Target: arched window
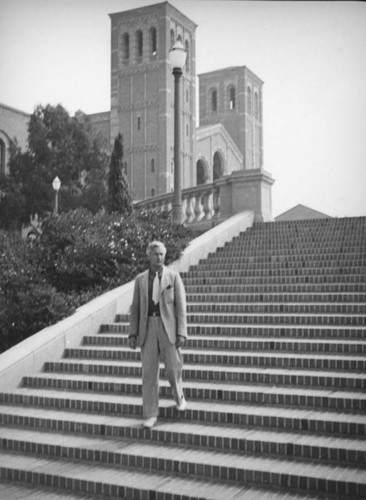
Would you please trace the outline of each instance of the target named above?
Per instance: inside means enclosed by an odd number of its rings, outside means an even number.
[[[170,32],[170,49],[172,49],[175,43],[175,33],[173,29],[171,29]]]
[[[155,163],[154,159],[151,159],[151,172],[154,173],[155,171]]]
[[[213,89],[211,92],[211,108],[212,112],[216,112],[217,110],[217,93],[216,89]]]
[[[152,56],[156,56],[157,52],[157,32],[155,27],[151,27],[150,30],[150,53]]]
[[[190,63],[189,65],[190,58],[189,43],[187,39],[185,42],[185,49],[187,54],[186,58],[186,62],[185,65],[186,71],[189,71],[190,69]]]
[[[216,151],[213,158],[213,181],[217,180],[218,178],[222,177],[223,173],[223,167],[221,157],[219,153],[219,152]]]
[[[252,114],[252,92],[250,87],[248,85],[247,90],[247,109],[249,114]]]
[[[235,88],[234,86],[230,86],[229,89],[229,107],[231,110],[235,109],[236,105],[236,93]]]
[[[180,35],[177,36],[177,41],[180,41],[182,44],[182,36]]]
[[[151,190],[151,197],[154,197],[155,195],[155,190],[153,187]]]
[[[200,158],[197,162],[196,167],[196,184],[199,185],[207,183],[208,176],[207,174],[207,170],[205,164]]]
[[[255,117],[258,121],[259,119],[259,97],[257,92],[255,92],[254,95],[254,107]]]
[[[1,138],[0,140],[0,174],[6,175],[5,174],[5,153],[6,147],[4,142]]]
[[[136,54],[138,58],[142,58],[143,54],[143,34],[141,30],[138,30],[136,33]]]
[[[128,60],[130,56],[130,50],[129,35],[128,33],[124,33],[122,38],[123,42],[123,58],[126,60]]]

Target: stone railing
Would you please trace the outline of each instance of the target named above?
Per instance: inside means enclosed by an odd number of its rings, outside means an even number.
[[[251,171],[235,171],[230,174],[219,179],[212,183],[199,185],[182,191],[182,206],[185,224],[203,226],[213,226],[220,222],[237,213],[247,210],[254,212],[256,221],[272,221],[271,208],[271,187],[274,181],[267,172],[258,170]],[[155,208],[163,212],[172,210],[173,194],[172,192],[133,204],[137,208]]]
[[[188,224],[201,221],[209,221],[214,219],[218,220],[220,216],[220,210],[219,187],[214,183],[209,184],[205,184],[183,190],[182,193],[182,208],[184,216],[184,223]],[[154,208],[163,212],[172,210],[173,194],[172,192],[133,204],[138,208]]]

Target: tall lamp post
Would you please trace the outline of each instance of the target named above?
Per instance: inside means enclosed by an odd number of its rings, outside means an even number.
[[[180,224],[183,222],[184,218],[182,207],[182,198],[180,149],[181,128],[180,109],[180,79],[183,73],[183,69],[185,64],[187,54],[180,40],[177,40],[170,52],[170,63],[172,68],[172,72],[174,76],[174,183],[173,206],[173,224]]]
[[[57,175],[53,180],[52,185],[52,186],[55,192],[55,199],[54,210],[54,214],[57,215],[58,213],[58,194],[61,186],[61,182]]]

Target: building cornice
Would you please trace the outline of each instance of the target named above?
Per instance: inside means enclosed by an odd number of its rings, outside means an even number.
[[[30,114],[12,107],[4,104],[0,103],[0,108],[6,109],[7,110],[21,115],[29,118],[30,116]]]

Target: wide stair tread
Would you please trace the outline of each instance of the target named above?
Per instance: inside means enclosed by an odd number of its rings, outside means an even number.
[[[194,364],[185,363],[184,368],[185,378],[193,377],[197,380],[203,379],[217,382],[227,380],[231,383],[236,380],[249,380],[253,383],[262,384],[261,380],[265,380],[272,377],[283,381],[275,385],[289,384],[288,380],[296,387],[298,383],[299,376],[308,384],[310,380],[317,380],[320,387],[327,382],[327,387],[331,385],[338,388],[337,383],[349,384],[353,382],[359,390],[366,388],[365,376],[363,372],[350,372],[334,370],[317,370],[295,369],[261,368],[240,366],[202,365],[198,366]],[[142,368],[140,361],[124,360],[111,362],[106,360],[82,359],[78,359],[66,358],[66,359],[54,362],[47,363],[45,371],[51,373],[91,373],[119,375],[122,372],[124,377],[126,371],[132,371],[141,375]],[[162,375],[165,371],[161,363],[160,370]],[[348,389],[354,387],[347,384]]]
[[[176,474],[165,474],[136,470],[123,469],[119,467],[108,467],[68,460],[49,459],[6,453],[0,453],[0,469],[11,471],[24,471],[34,475],[34,482],[44,479],[45,483],[53,485],[65,484],[65,490],[69,484],[73,489],[81,491],[84,486],[90,493],[103,494],[109,498],[129,499],[142,497],[148,499],[151,491],[155,492],[155,498],[160,494],[172,499],[174,495],[191,500],[239,500],[298,500],[315,497],[292,493],[288,493],[264,490],[222,482],[201,480],[193,478],[180,477]],[[62,482],[60,478],[66,478]]]
[[[188,449],[169,444],[159,444],[118,438],[111,439],[63,434],[7,428],[0,430],[0,440],[7,440],[8,451],[14,452],[19,451],[23,453],[27,450],[31,453],[37,453],[44,456],[55,455],[50,458],[61,458],[65,455],[74,458],[79,456],[92,462],[102,461],[111,465],[137,464],[137,457],[142,457],[143,468],[150,468],[156,471],[176,471],[178,463],[182,472],[182,463],[190,464],[187,474],[193,465],[196,472],[193,477],[199,476],[198,470],[202,470],[201,477],[215,478],[216,467],[220,467],[220,473],[223,468],[266,473],[285,474],[298,476],[300,474],[319,479],[326,476],[329,481],[343,481],[366,484],[366,471],[347,467],[323,465],[303,462],[299,463],[277,458],[252,456],[234,452],[226,453],[215,450],[203,450],[195,448]],[[207,474],[205,466],[210,468]],[[234,479],[238,481],[238,473]],[[85,453],[91,451],[92,455]]]
[[[68,411],[10,406],[0,406],[0,416],[3,426],[0,430],[0,443],[12,436],[16,439],[20,437],[19,426],[24,434],[27,428],[47,429],[49,431],[60,431],[86,436],[108,436],[114,439],[131,438],[135,443],[139,440],[154,442],[158,441],[178,445],[185,445],[189,442],[192,447],[203,449],[222,449],[226,451],[244,452],[265,455],[276,453],[284,455],[288,458],[299,458],[308,460],[325,457],[324,449],[331,450],[327,452],[333,457],[339,456],[337,461],[349,464],[353,455],[353,461],[361,467],[366,467],[366,440],[358,440],[340,436],[325,436],[308,433],[304,434],[282,431],[247,429],[232,425],[222,426],[211,424],[201,424],[187,421],[160,420],[151,433],[142,428],[142,418],[114,415],[98,415],[87,413],[82,414]],[[34,435],[34,431],[28,431],[30,438]]]
[[[231,384],[219,383],[215,381],[210,382],[196,381],[189,380],[184,384],[187,389],[191,388],[202,389],[202,391],[212,390],[232,392],[246,391],[253,393],[271,393],[276,392],[284,394],[296,394],[299,396],[312,396],[315,398],[327,397],[332,398],[343,398],[350,399],[355,398],[366,402],[366,393],[336,390],[327,388],[310,389],[293,388],[266,386],[265,385],[255,386],[243,383]],[[110,386],[112,391],[114,386],[116,390],[123,385],[135,385],[141,388],[141,381],[140,377],[125,377],[107,376],[91,374],[86,375],[82,374],[58,373],[38,373],[26,375],[25,379],[31,381],[53,380],[63,382],[85,382],[87,385],[93,382]],[[160,387],[169,387],[169,382],[166,380],[161,380]]]
[[[244,414],[260,418],[260,420],[275,419],[306,421],[312,420],[322,422],[332,421],[341,424],[345,423],[354,426],[356,430],[360,426],[366,427],[366,416],[355,413],[316,409],[309,409],[253,404],[237,404],[230,402],[204,401],[190,400],[185,414],[188,418],[199,419],[201,413],[212,414],[223,414],[232,413],[240,416]],[[59,391],[51,389],[36,389],[22,387],[9,392],[1,391],[0,396],[0,410],[3,404],[20,404],[33,405],[37,402],[44,407],[51,408],[53,400],[59,409],[68,408],[78,410],[77,402],[85,402],[87,407],[93,407],[93,402],[101,413],[117,412],[119,408],[122,412],[124,406],[141,408],[141,395],[113,393],[112,394],[74,391]],[[175,409],[175,404],[173,400],[168,398],[160,398],[159,406],[163,414],[166,409]]]

